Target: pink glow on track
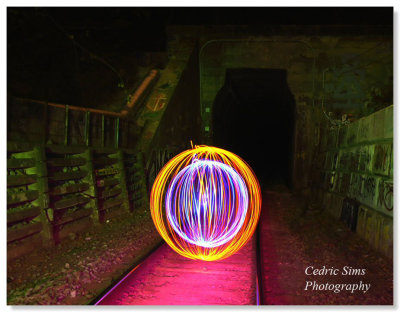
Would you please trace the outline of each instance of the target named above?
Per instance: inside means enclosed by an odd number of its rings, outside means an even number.
[[[181,256],[174,252],[168,245],[164,244],[151,255],[133,272],[122,281],[105,297],[97,304],[102,305],[253,305],[257,304],[256,283],[255,240],[251,239],[238,253],[226,259],[212,262],[206,262],[199,260],[192,260]]]

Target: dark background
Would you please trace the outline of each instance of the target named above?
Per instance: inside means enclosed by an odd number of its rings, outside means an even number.
[[[378,27],[371,27],[371,25],[393,25],[393,11],[392,7],[382,8],[325,8],[291,7],[287,8],[249,7],[196,7],[192,8],[178,7],[107,7],[73,8],[69,7],[49,8],[22,8],[8,7],[7,12],[7,73],[8,95],[56,102],[73,105],[92,106],[101,106],[105,108],[119,110],[126,97],[143,77],[147,69],[164,67],[166,60],[167,38],[166,25],[248,25],[260,32],[276,33],[282,25],[321,25],[366,25],[368,32],[382,30]],[[338,32],[349,32],[349,27],[344,30],[337,29]],[[312,32],[319,31],[313,27]]]

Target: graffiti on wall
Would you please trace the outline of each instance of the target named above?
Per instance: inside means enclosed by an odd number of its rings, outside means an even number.
[[[348,169],[350,156],[350,155],[351,154],[346,151],[342,151],[340,156],[339,163],[339,167],[342,169]]]
[[[338,185],[339,192],[345,194],[348,192],[350,185],[350,179],[351,175],[347,173],[344,173],[340,175],[340,181],[338,182],[339,186]]]
[[[393,183],[392,181],[388,181],[380,180],[379,184],[378,185],[378,205],[385,208],[388,212],[393,210]]]
[[[360,149],[359,167],[359,171],[367,171],[369,168],[371,160],[371,152],[369,146],[365,146]]]
[[[336,175],[336,172],[330,171],[326,171],[321,173],[321,183],[324,190],[331,190],[333,189]]]
[[[373,200],[375,196],[376,186],[376,180],[374,177],[368,176],[364,178],[363,196],[366,200],[374,201]]]
[[[363,180],[364,180],[362,176],[358,174],[352,174],[351,183],[349,188],[350,192],[350,195],[357,199],[361,197],[362,195],[362,188]]]
[[[383,173],[387,173],[388,168],[389,166],[391,153],[391,149],[389,144],[378,144],[380,145],[375,145],[374,154],[373,166],[373,170],[376,172]]]
[[[357,149],[351,152],[350,151],[349,160],[349,169],[353,171],[355,171],[359,168],[358,167],[360,156],[360,151],[361,150]]]

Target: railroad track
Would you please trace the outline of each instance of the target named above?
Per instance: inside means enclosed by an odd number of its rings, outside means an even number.
[[[91,302],[95,305],[256,305],[263,304],[262,296],[261,267],[259,259],[260,255],[257,247],[259,246],[257,231],[249,242],[242,249],[232,256],[220,261],[210,262],[188,259],[177,254],[166,244],[161,244],[153,250],[139,262],[135,263],[122,277]]]

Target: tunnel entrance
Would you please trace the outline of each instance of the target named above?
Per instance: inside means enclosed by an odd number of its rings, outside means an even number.
[[[238,69],[226,69],[225,85],[218,92],[214,102],[212,115],[213,145],[232,151],[244,159],[252,167],[261,183],[266,184],[285,183],[290,189],[292,185],[293,143],[295,116],[295,101],[287,83],[287,71],[282,69],[263,69],[242,68]]]

